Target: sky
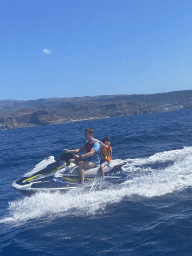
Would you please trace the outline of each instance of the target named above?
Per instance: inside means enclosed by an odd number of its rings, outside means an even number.
[[[0,29],[1,33],[0,44],[0,100],[33,100],[47,98],[77,97],[103,95],[134,94],[151,94],[192,89],[192,0],[186,0],[69,0],[0,0]]]

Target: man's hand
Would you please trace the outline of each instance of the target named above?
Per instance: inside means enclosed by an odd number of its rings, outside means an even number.
[[[81,157],[78,155],[74,155],[75,159],[77,162],[80,161]]]

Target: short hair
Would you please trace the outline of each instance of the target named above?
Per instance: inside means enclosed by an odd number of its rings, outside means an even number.
[[[110,138],[108,137],[104,137],[103,140],[103,142],[107,141],[110,142]]]
[[[84,130],[84,132],[88,132],[89,134],[93,135],[94,131],[92,130],[94,129],[88,128]]]

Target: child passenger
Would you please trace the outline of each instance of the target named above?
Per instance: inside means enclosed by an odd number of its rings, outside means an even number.
[[[103,143],[99,141],[98,141],[101,145],[102,146],[101,151],[101,158],[100,169],[102,178],[104,179],[104,167],[109,165],[110,161],[111,161],[112,147],[110,145],[110,138],[108,137],[104,137],[103,139]]]

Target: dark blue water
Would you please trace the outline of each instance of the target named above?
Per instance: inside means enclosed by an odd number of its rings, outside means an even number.
[[[0,172],[1,176],[0,183],[0,255],[192,255],[192,188],[192,110],[182,110],[173,112],[88,121],[67,124],[0,131],[0,138],[1,144],[0,151]],[[110,136],[113,149],[113,158],[120,158],[126,160],[121,172],[127,176],[122,184],[109,184],[99,179],[94,180],[90,189],[78,188],[65,194],[55,193],[40,193],[27,197],[19,193],[15,193],[11,185],[14,180],[21,176],[39,162],[50,155],[59,157],[62,149],[66,148],[70,149],[79,148],[84,141],[84,130],[87,126],[93,128],[95,132],[95,138],[100,139],[105,136]],[[101,189],[98,190],[98,183],[101,183]],[[102,182],[106,185],[102,187]]]

